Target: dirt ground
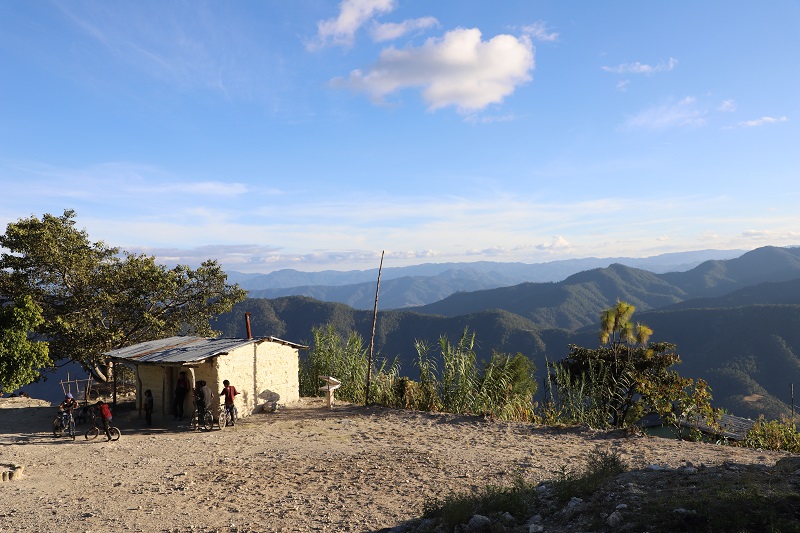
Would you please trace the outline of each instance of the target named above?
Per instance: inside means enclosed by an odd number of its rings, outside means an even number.
[[[329,411],[320,399],[304,399],[277,412],[253,415],[226,429],[193,433],[184,423],[156,417],[153,427],[147,427],[137,413],[118,409],[113,423],[123,431],[118,442],[83,439],[84,424],[77,439],[55,438],[49,428],[57,410],[39,399],[0,398],[0,470],[24,465],[22,478],[0,484],[0,532],[79,531],[215,531],[234,532],[377,531],[420,517],[425,501],[478,487],[509,484],[517,474],[536,482],[557,477],[559,473],[579,467],[596,445],[618,452],[633,469],[655,464],[672,467],[733,463],[773,465],[786,454],[656,438],[598,432],[585,428],[558,429],[468,417],[339,404]]]

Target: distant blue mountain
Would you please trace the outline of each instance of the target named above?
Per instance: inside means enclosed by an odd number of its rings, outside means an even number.
[[[662,254],[645,258],[583,258],[531,264],[480,261],[472,263],[429,263],[413,266],[384,268],[381,274],[380,304],[382,308],[405,308],[424,305],[439,301],[456,292],[467,292],[511,286],[527,282],[557,282],[583,271],[619,264],[655,273],[684,272],[710,260],[724,260],[741,256],[745,250],[701,250],[697,251]],[[378,268],[369,270],[308,272],[286,269],[266,274],[249,274],[232,271],[228,273],[228,280],[248,290],[250,298],[276,298],[286,296],[308,296],[318,300],[343,303],[357,309],[371,309],[374,305]]]

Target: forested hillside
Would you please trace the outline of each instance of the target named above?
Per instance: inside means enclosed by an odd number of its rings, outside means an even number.
[[[643,310],[661,307],[686,300],[686,294],[679,288],[666,282],[653,273],[616,264],[606,268],[595,269],[574,275],[559,283],[529,283],[496,289],[454,294],[439,302],[415,308],[416,312],[449,316],[478,312],[487,309],[502,309],[522,316],[543,328],[560,328],[573,330],[596,323],[600,312],[618,299],[626,301]]]
[[[525,354],[535,363],[539,381],[545,376],[546,362],[561,359],[568,353],[568,344],[596,347],[600,312],[620,298],[638,307],[637,319],[656,331],[651,340],[675,343],[682,358],[681,374],[709,381],[717,404],[740,416],[777,418],[791,412],[790,390],[793,383],[800,385],[800,262],[797,249],[761,248],[734,260],[707,262],[687,272],[661,275],[620,265],[578,273],[559,283],[530,283],[484,291],[455,294],[436,304],[412,310],[380,311],[374,344],[377,356],[401,362],[402,374],[416,378],[414,340],[425,340],[435,346],[442,334],[455,341],[467,327],[476,334],[478,357],[488,361],[493,351]],[[357,330],[368,345],[372,324],[372,311],[354,309],[347,305],[294,296],[272,299],[247,299],[212,324],[226,336],[245,336],[244,311],[250,311],[254,336],[272,336],[310,345],[312,328],[332,324],[343,336]]]
[[[503,309],[527,318],[541,327],[575,329],[596,324],[598,314],[618,299],[631,303],[641,311],[656,309],[698,298],[723,295],[742,288],[766,282],[785,281],[800,278],[800,248],[763,247],[752,251],[737,258],[723,261],[708,261],[688,271],[658,274],[617,264],[575,274],[561,282],[544,284],[530,283],[490,290],[453,294],[442,301],[412,309],[419,312],[451,316],[488,309]]]

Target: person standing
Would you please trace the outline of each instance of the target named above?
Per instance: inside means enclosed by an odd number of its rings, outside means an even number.
[[[185,372],[181,371],[176,383],[174,404],[175,412],[175,416],[174,420],[182,420],[184,415],[184,405],[185,399],[190,390],[190,384]]]
[[[213,397],[213,393],[203,380],[197,382],[194,392],[195,403],[198,417],[198,424],[202,425],[202,421],[204,420],[206,410],[210,408]]]
[[[224,387],[220,393],[220,396],[224,398],[224,410],[230,413],[230,421],[231,425],[235,425],[236,414],[236,409],[234,401],[235,400],[235,396],[239,394],[235,387],[226,379],[223,382]]]
[[[144,408],[145,412],[146,420],[148,426],[152,425],[152,415],[154,404],[154,400],[151,389],[147,389],[144,394]]]
[[[202,382],[201,392],[203,396],[204,404],[207,409],[211,407],[214,395],[212,391],[205,381]]]

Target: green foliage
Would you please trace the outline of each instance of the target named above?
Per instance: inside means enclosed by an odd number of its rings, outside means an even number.
[[[795,422],[787,419],[766,421],[762,415],[755,423],[747,434],[745,440],[738,444],[745,447],[762,449],[787,451],[793,453],[800,453],[800,433],[798,433]]]
[[[332,376],[343,383],[335,393],[338,398],[353,403],[364,404],[366,397],[366,380],[368,365],[368,350],[364,345],[362,337],[353,330],[344,342],[332,323],[325,326],[312,329],[313,342],[307,356],[301,360],[299,376],[301,395],[313,397],[321,394],[318,388],[323,384],[319,376]],[[396,403],[392,389],[394,380],[399,372],[399,366],[395,363],[390,366],[384,358],[378,358],[371,382],[370,397],[376,402],[391,406]]]
[[[243,299],[247,293],[235,285],[226,285],[226,275],[215,261],[206,261],[196,270],[180,265],[172,269],[156,264],[153,257],[123,253],[100,242],[91,242],[86,232],[75,228],[74,211],[66,210],[60,218],[47,214],[40,219],[33,217],[9,224],[4,235],[0,236],[0,245],[10,252],[0,254],[0,296],[16,301],[27,294],[41,307],[44,320],[36,332],[49,342],[51,354],[57,358],[70,358],[93,371],[98,379],[104,379],[105,362],[101,354],[109,350],[169,335],[185,333],[206,336],[213,334],[208,322],[211,317],[230,310],[234,303]]]
[[[352,332],[345,343],[331,324],[323,328],[316,328],[312,329],[313,344],[301,366],[300,377],[300,394],[306,396],[318,396],[321,383],[320,376],[332,376],[342,382],[341,387],[336,391],[336,395],[344,400],[356,403],[364,403],[367,367],[368,363],[366,350],[361,337],[358,333]]]
[[[536,391],[533,364],[522,354],[511,356],[494,352],[492,359],[479,372],[473,347],[475,336],[465,329],[457,345],[452,345],[445,335],[440,338],[441,360],[441,376],[436,361],[429,355],[430,347],[426,342],[418,340],[414,343],[418,353],[417,365],[421,376],[418,382],[399,375],[400,367],[396,360],[391,365],[384,358],[372,371],[370,399],[379,405],[419,410],[488,415],[502,419],[529,420],[533,418],[532,398]],[[300,393],[304,396],[318,396],[319,376],[331,375],[343,382],[337,393],[337,397],[355,403],[364,403],[368,355],[359,333],[352,331],[345,343],[332,323],[320,328],[312,328],[313,344],[306,357],[301,360],[300,373]]]
[[[562,423],[574,424],[581,423],[597,428],[605,427],[608,423],[609,417],[608,406],[604,401],[606,391],[604,387],[608,380],[606,367],[599,365],[590,360],[586,371],[576,374],[571,372],[566,366],[558,364],[549,364],[551,372],[547,374],[547,389],[549,397],[542,414],[542,422],[551,425]]]
[[[476,356],[473,349],[475,338],[474,334],[465,329],[457,345],[452,345],[446,336],[440,337],[439,345],[443,362],[439,388],[442,410],[452,413],[469,413],[475,411],[475,392],[478,387],[478,372],[476,366]]]
[[[616,306],[601,313],[601,342],[605,344],[594,350],[570,344],[569,356],[551,366],[554,370],[550,380],[557,395],[552,401],[569,421],[588,423],[597,427],[628,427],[642,415],[652,412],[658,413],[666,421],[675,425],[683,418],[694,417],[713,422],[715,414],[710,405],[710,389],[705,381],[683,378],[670,367],[681,362],[673,344],[648,342],[653,330],[641,324],[633,325],[630,320],[635,308],[624,302],[618,302]]]
[[[30,333],[42,323],[41,308],[33,302],[32,298],[24,295],[17,304],[0,306],[0,393],[12,392],[18,388],[34,381],[40,376],[39,370],[52,364],[48,351],[47,343],[30,339]]]
[[[530,420],[534,417],[532,398],[536,391],[533,363],[522,354],[510,355],[494,352],[492,358],[483,369],[479,369],[474,351],[475,335],[465,328],[457,344],[453,345],[446,336],[440,337],[441,373],[437,373],[437,363],[429,356],[430,348],[424,341],[416,340],[415,345],[418,353],[417,364],[420,374],[420,381],[417,387],[405,387],[416,396],[406,402],[414,408],[432,411],[437,410],[453,413],[476,414],[491,416],[501,419]]]
[[[590,453],[586,463],[581,471],[572,472],[567,470],[562,473],[561,478],[555,481],[553,486],[555,495],[562,501],[566,501],[573,497],[584,498],[594,493],[603,485],[618,475],[626,471],[628,467],[621,457],[618,452],[606,450],[597,445]]]
[[[511,356],[501,353],[494,352],[492,358],[484,369],[479,381],[475,407],[475,411],[480,414],[486,414],[504,420],[532,420],[534,416],[532,399],[537,389],[534,373],[535,369],[533,363],[521,353]]]
[[[429,356],[430,348],[428,344],[424,341],[418,339],[413,343],[417,352],[417,358],[416,362],[420,375],[419,387],[417,387],[418,393],[408,400],[409,405],[418,410],[435,411],[439,411],[442,407],[438,391],[439,386],[437,376],[437,370],[436,363]]]

